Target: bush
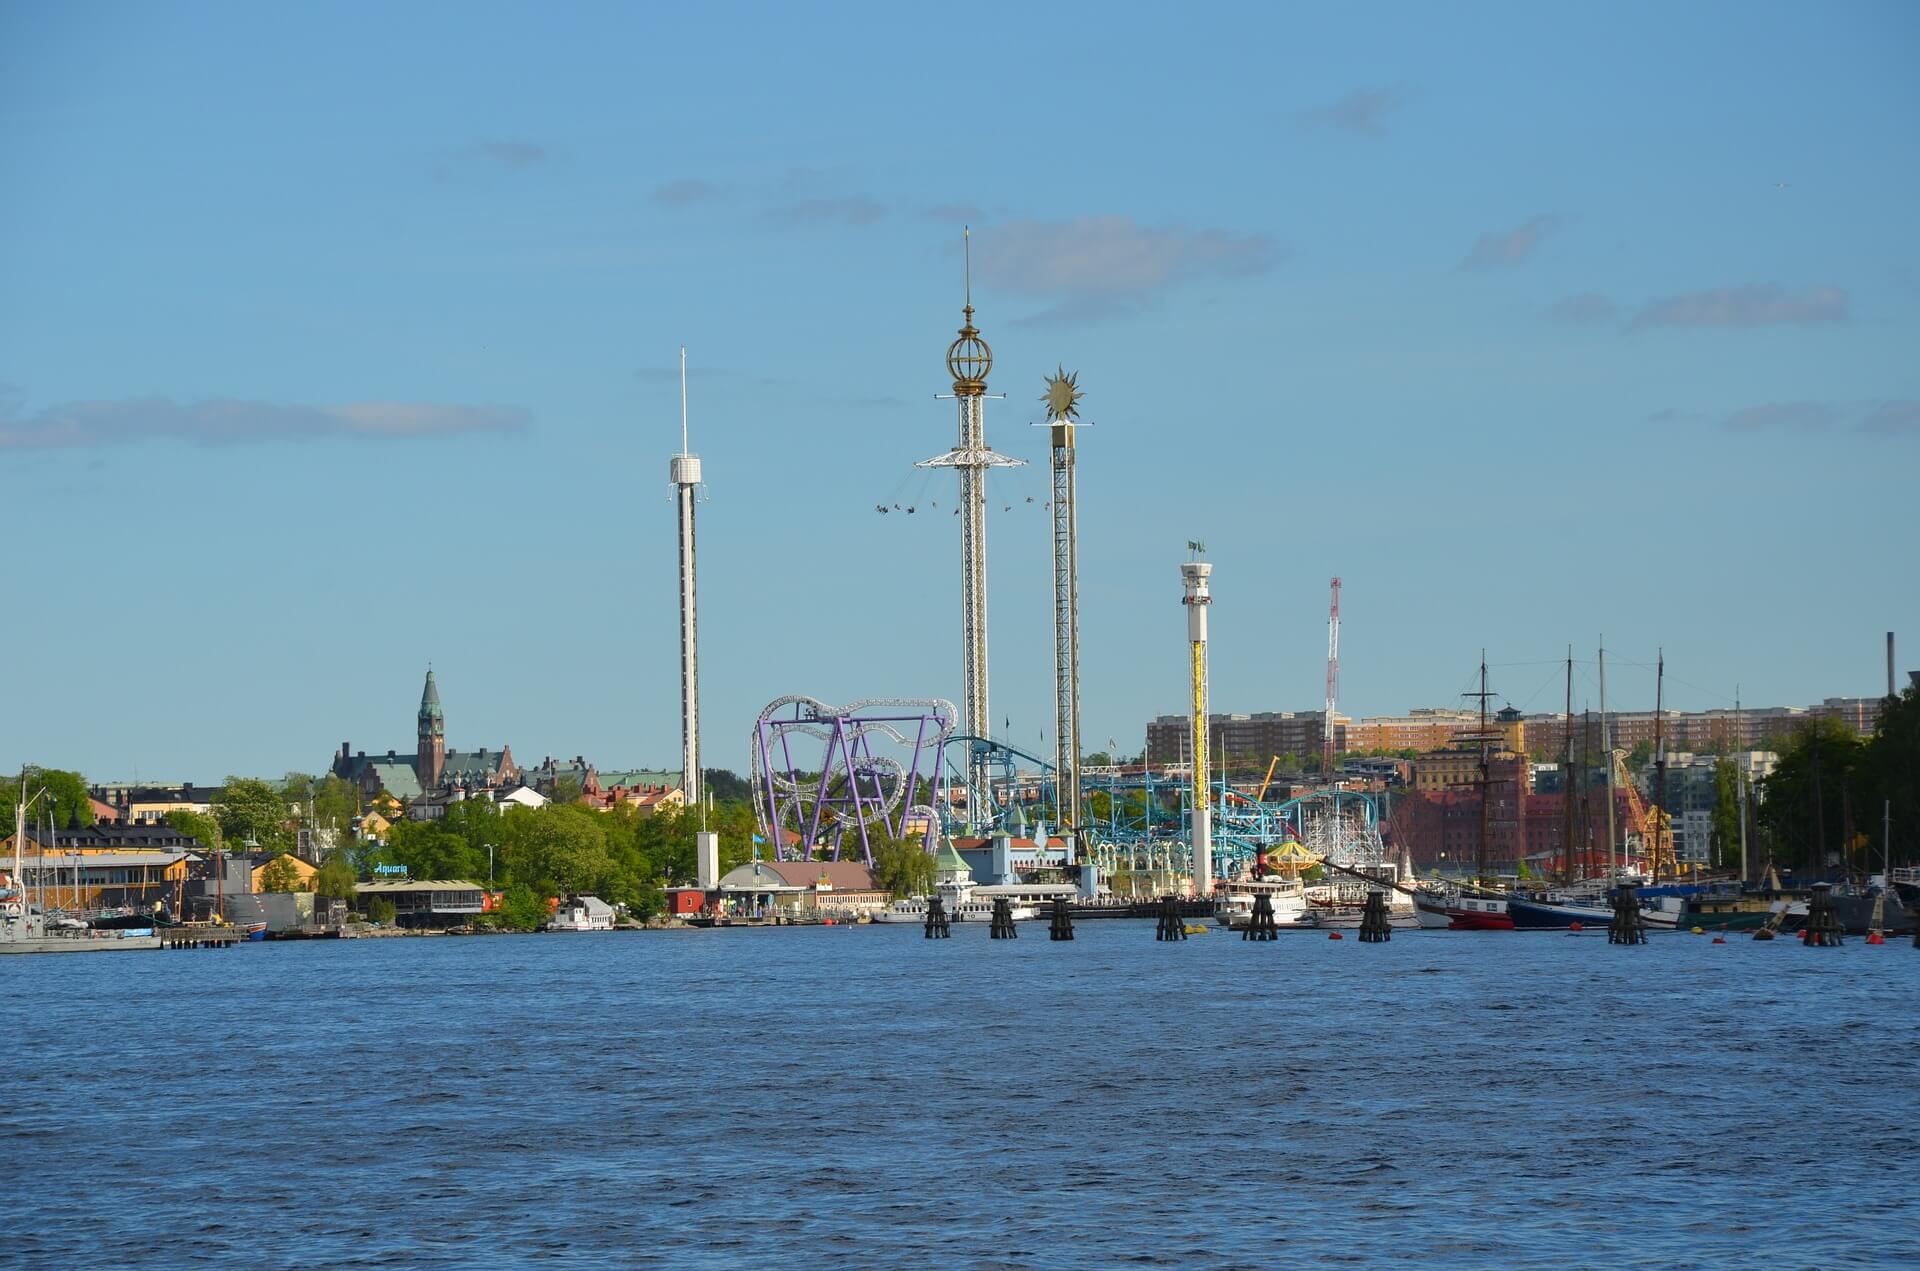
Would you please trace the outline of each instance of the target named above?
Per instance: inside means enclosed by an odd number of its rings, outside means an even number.
[[[393,901],[383,897],[375,897],[370,900],[367,908],[368,918],[373,922],[383,925],[392,925],[397,912]]]

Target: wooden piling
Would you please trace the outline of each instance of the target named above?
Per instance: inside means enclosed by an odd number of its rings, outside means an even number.
[[[1056,897],[1053,903],[1049,938],[1053,941],[1069,941],[1075,938],[1067,900],[1063,897]]]
[[[930,939],[943,938],[950,938],[950,920],[945,911],[943,899],[937,895],[929,898],[924,929],[924,938]]]
[[[1609,928],[1609,944],[1643,944],[1648,941],[1636,891],[1631,884],[1620,884],[1615,890],[1613,905],[1613,915]]]
[[[1162,899],[1156,927],[1156,940],[1166,941],[1187,939],[1184,920],[1179,911],[1179,904],[1176,897],[1170,894]]]
[[[1010,899],[1003,897],[995,897],[990,930],[990,939],[1010,939],[1017,938],[1017,931],[1011,911]]]
[[[1844,937],[1844,930],[1832,901],[1830,883],[1817,883],[1812,886],[1808,906],[1807,922],[1803,934],[1803,942],[1810,947],[1829,947],[1842,945]]]
[[[1270,941],[1277,939],[1277,925],[1271,898],[1267,893],[1262,892],[1256,895],[1250,922],[1243,932],[1243,940]]]
[[[1368,891],[1361,921],[1359,938],[1363,942],[1375,943],[1390,941],[1390,927],[1383,891],[1376,889]]]

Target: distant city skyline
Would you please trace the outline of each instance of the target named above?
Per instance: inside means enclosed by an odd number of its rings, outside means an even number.
[[[672,453],[680,446],[676,350],[689,348],[691,441],[708,482],[699,515],[705,763],[745,771],[753,716],[774,697],[960,696],[955,479],[912,465],[952,442],[943,354],[961,320],[960,227],[973,226],[975,319],[994,349],[986,435],[1029,465],[988,479],[993,715],[1015,745],[1052,744],[1044,375],[1078,372],[1084,749],[1137,749],[1145,722],[1183,706],[1182,544],[1205,539],[1215,566],[1210,693],[1216,711],[1313,710],[1322,702],[1327,578],[1342,576],[1342,714],[1453,706],[1487,650],[1498,705],[1558,710],[1567,645],[1574,645],[1577,708],[1597,702],[1592,651],[1605,635],[1610,707],[1650,710],[1659,649],[1671,707],[1798,706],[1883,692],[1885,632],[1900,634],[1900,679],[1920,663],[1920,521],[1907,506],[1920,452],[1920,252],[1907,225],[1920,198],[1920,11],[1908,4],[1468,9],[1212,6],[1181,14],[979,4],[969,14],[993,39],[962,76],[929,74],[951,16],[853,5],[828,29],[804,11],[423,5],[382,12],[377,42],[358,10],[189,4],[0,8],[0,471],[10,513],[0,771],[31,760],[112,781],[322,772],[338,744],[407,748],[426,665],[443,686],[449,743],[672,769],[680,747]]]

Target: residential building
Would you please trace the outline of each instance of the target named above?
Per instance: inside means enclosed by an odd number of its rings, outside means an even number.
[[[189,811],[205,815],[211,813],[213,802],[220,796],[220,787],[197,786],[188,782],[175,784],[104,783],[90,786],[89,793],[96,802],[96,816],[130,825],[155,825],[163,822],[171,811]]]
[[[1272,758],[1292,754],[1303,762],[1316,761],[1322,752],[1327,723],[1325,711],[1214,714],[1209,716],[1209,743],[1213,764],[1218,770],[1265,768]],[[1143,762],[1151,767],[1187,764],[1191,759],[1191,729],[1188,715],[1162,715],[1148,724]],[[1348,717],[1336,713],[1331,720],[1334,750],[1348,751]]]

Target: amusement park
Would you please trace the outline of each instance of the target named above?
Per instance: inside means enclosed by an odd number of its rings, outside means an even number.
[[[1384,805],[1379,791],[1347,788],[1332,777],[1309,788],[1274,784],[1272,766],[1256,790],[1211,765],[1206,734],[1209,696],[1207,648],[1211,569],[1202,542],[1191,541],[1179,570],[1186,619],[1191,728],[1185,754],[1172,764],[1086,763],[1081,743],[1080,555],[1076,458],[1083,429],[1079,376],[1062,368],[1047,379],[1044,397],[1050,456],[1045,498],[1052,552],[1053,752],[1040,754],[993,735],[988,648],[988,481],[994,471],[1023,465],[989,446],[983,419],[993,355],[971,305],[971,239],[967,240],[963,321],[944,358],[958,424],[952,446],[915,467],[954,471],[958,486],[960,702],[941,697],[873,697],[836,705],[799,692],[771,701],[753,721],[751,778],[760,850],[783,862],[852,860],[872,866],[880,844],[912,842],[930,856],[981,852],[990,884],[1064,887],[1085,902],[1177,896],[1205,905],[1219,886],[1265,878],[1341,872],[1329,895],[1351,892],[1353,881],[1396,877],[1383,836]],[[674,480],[681,487],[685,771],[698,772],[697,633],[693,617],[692,497],[699,461],[684,453],[675,459]],[[1335,578],[1329,631],[1328,710],[1337,692],[1339,580]]]

